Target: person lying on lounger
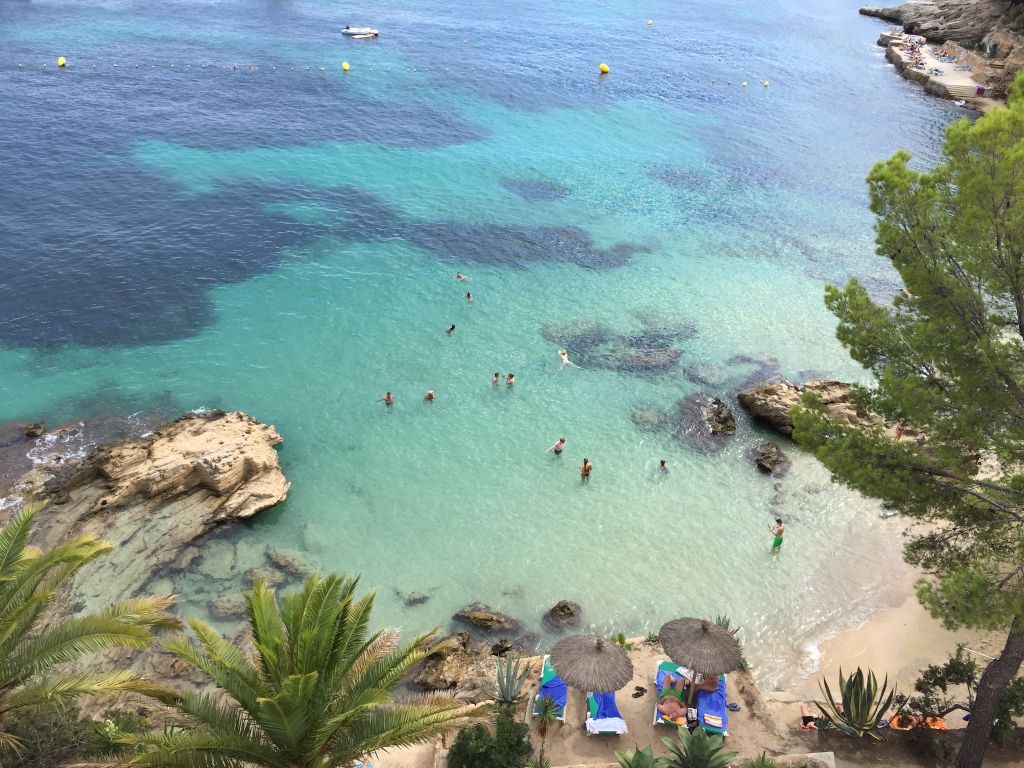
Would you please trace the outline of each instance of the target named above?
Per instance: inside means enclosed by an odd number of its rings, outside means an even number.
[[[674,721],[685,720],[687,709],[684,703],[685,689],[688,680],[683,677],[666,674],[662,691],[662,695],[657,705],[657,710],[664,719]]]

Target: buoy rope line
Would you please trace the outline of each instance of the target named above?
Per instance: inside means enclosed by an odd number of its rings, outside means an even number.
[[[398,66],[372,66],[360,68],[346,61],[329,65],[257,65],[191,64],[148,64],[89,63],[73,65],[69,63],[62,66],[54,64],[28,65],[21,63],[15,65],[16,69],[28,71],[47,71],[99,73],[111,69],[128,72],[173,71],[177,73],[212,72],[242,76],[262,74],[293,73],[353,74],[357,70],[362,73],[410,73],[423,74],[473,71],[478,72],[492,71],[506,73],[515,67],[475,65],[465,69],[454,67]],[[660,72],[642,73],[630,72],[614,74],[608,64],[603,65],[609,69],[596,68],[592,69],[569,67],[538,67],[534,70],[523,66],[518,67],[518,73],[532,71],[570,76],[588,75],[611,76],[618,81],[635,82],[659,77],[703,85],[733,85],[748,86],[748,81],[736,81],[718,78],[695,78],[684,73]],[[768,86],[768,80],[761,81],[751,78],[755,84]]]
[[[204,63],[194,66],[189,63],[179,65],[174,63],[158,65],[152,63],[147,67],[139,64],[120,66],[117,62],[111,65],[112,69],[141,70],[169,69],[179,71],[208,70],[220,70],[229,71],[233,74],[253,74],[257,72],[300,71],[338,72],[349,73],[351,69],[349,62],[345,60],[339,65],[284,65],[256,66],[250,63],[229,65]],[[762,79],[738,65],[731,63],[728,58],[720,53],[702,50],[691,41],[662,30],[650,19],[645,20],[632,17],[649,33],[659,36],[663,41],[685,46],[689,53],[708,57],[733,68],[754,82],[768,88],[769,79]],[[440,71],[449,72],[449,67],[433,67],[395,66],[394,70],[418,73]],[[602,76],[611,74],[611,68],[606,62],[600,62],[595,70],[581,69],[580,72],[598,74]],[[536,71],[577,74],[577,68],[546,67],[538,66]],[[510,67],[502,66],[472,65],[470,71],[484,71],[490,69],[506,73]],[[64,71],[81,68],[71,66],[64,56],[58,56],[54,68]],[[747,88],[748,82],[744,80],[737,83],[712,77],[710,85],[739,85]],[[686,81],[691,80],[688,76],[668,72],[662,73],[665,78],[675,78]],[[88,71],[100,69],[96,63],[81,65]],[[614,10],[610,4],[595,0],[595,4],[610,10]],[[32,69],[51,69],[46,62],[40,67],[28,67]],[[615,79],[631,79],[628,72]],[[707,79],[693,79],[707,86]],[[15,68],[24,69],[25,65],[19,62]],[[519,72],[525,72],[527,67],[520,65]],[[375,67],[367,67],[365,71],[374,72]],[[393,67],[383,67],[383,71],[390,72]],[[652,72],[649,77],[656,77],[660,73]],[[463,43],[470,44],[470,39],[463,39]]]

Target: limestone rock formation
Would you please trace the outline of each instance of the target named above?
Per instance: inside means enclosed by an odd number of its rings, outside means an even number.
[[[790,410],[799,403],[804,391],[813,392],[821,399],[830,418],[861,426],[885,426],[883,422],[852,401],[850,384],[828,380],[809,381],[800,387],[782,378],[758,384],[737,394],[740,404],[757,419],[767,423],[785,436],[792,436],[793,422]]]
[[[791,466],[791,461],[778,446],[770,442],[759,444],[752,452],[752,458],[758,468],[767,474],[780,475],[785,474]]]
[[[210,614],[216,619],[227,620],[235,620],[243,618],[246,612],[246,604],[243,595],[239,594],[233,594],[220,597],[210,602],[209,607]]]
[[[112,553],[91,563],[79,573],[61,604],[98,609],[114,598],[124,598],[138,593],[156,574],[191,567],[205,556],[202,545],[191,544],[221,524],[250,517],[284,499],[289,485],[281,471],[275,446],[282,441],[275,429],[239,412],[191,413],[159,427],[149,436],[102,444],[84,459],[37,466],[16,484],[23,504],[40,503],[44,505],[31,543],[49,548],[75,535],[90,533],[117,545]],[[217,553],[217,564],[206,563],[219,576],[232,570],[233,547]]]
[[[503,613],[491,610],[488,606],[478,603],[474,603],[459,611],[452,616],[453,620],[467,625],[482,632],[494,634],[500,633],[507,634],[515,634],[522,628],[519,621]]]
[[[865,7],[860,9],[861,15],[872,16],[902,25],[905,32],[923,36],[932,42],[959,41],[971,39],[979,40],[995,29],[1006,26],[1010,21],[1006,19],[1011,3],[1007,0],[938,0],[934,3],[909,2],[895,7]]]
[[[578,603],[572,601],[560,600],[543,615],[543,622],[548,628],[555,631],[561,631],[567,628],[580,626],[582,609]]]

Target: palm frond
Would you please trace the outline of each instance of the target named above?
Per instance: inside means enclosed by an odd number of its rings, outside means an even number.
[[[157,698],[172,695],[170,691],[130,671],[121,670],[110,672],[89,672],[57,677],[46,677],[34,679],[5,698],[2,707],[3,712],[30,706],[35,706],[45,702],[65,702],[82,695],[100,695],[112,693],[131,692]]]

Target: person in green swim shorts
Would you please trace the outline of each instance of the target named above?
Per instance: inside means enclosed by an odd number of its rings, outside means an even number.
[[[769,531],[770,529],[775,536],[772,547],[773,551],[779,549],[783,542],[783,537],[785,529],[785,526],[781,518],[776,518],[776,528],[769,527]]]

